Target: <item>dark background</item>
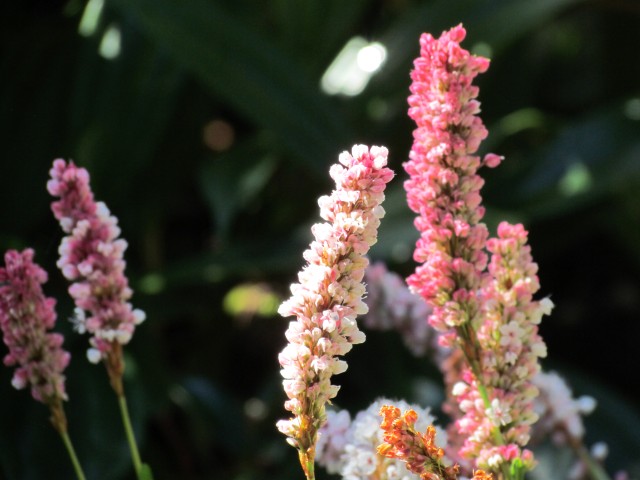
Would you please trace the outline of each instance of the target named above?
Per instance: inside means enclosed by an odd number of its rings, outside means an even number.
[[[156,479],[259,479],[302,478],[295,452],[275,429],[274,422],[285,415],[277,354],[284,346],[286,323],[274,311],[303,262],[301,254],[310,239],[309,226],[318,219],[317,197],[331,190],[328,169],[340,152],[358,143],[387,145],[397,178],[390,184],[379,241],[370,254],[405,276],[414,268],[410,255],[416,237],[402,187],[413,125],[406,116],[409,74],[421,31],[438,33],[462,21],[469,32],[464,47],[490,55],[492,68],[478,79],[484,120],[491,134],[481,149],[507,156],[500,168],[485,173],[486,221],[492,231],[501,219],[525,222],[540,273],[543,295],[550,295],[557,307],[541,328],[550,351],[544,367],[564,373],[577,394],[595,395],[600,406],[588,420],[588,444],[604,439],[610,446],[609,471],[640,468],[638,341],[640,337],[640,3],[633,0],[378,0],[106,0],[95,27],[80,26],[86,4],[83,0],[6,0],[0,6],[0,249],[35,247],[37,261],[51,272],[45,292],[58,298],[59,327],[74,358],[68,370],[70,432],[90,479],[131,479],[130,463],[115,401],[102,368],[85,361],[86,339],[70,332],[71,303],[55,264],[61,233],[50,212],[45,185],[53,158],[70,158],[90,170],[94,192],[121,221],[135,306],[145,310],[148,318],[127,348],[127,391],[144,458],[153,467]],[[0,480],[69,479],[73,476],[61,442],[48,424],[46,409],[10,386],[11,370],[0,372]],[[415,400],[424,397],[425,377],[435,389],[440,381],[428,360],[414,360],[394,333],[367,332],[369,340],[348,354],[349,371],[335,379],[343,387],[337,402],[354,412],[382,394]],[[385,44],[388,61],[360,96],[330,98],[319,89],[319,78],[348,39],[356,35]],[[562,479],[568,460],[552,449],[541,448],[539,456]],[[101,42],[116,30],[121,34],[121,53],[111,60],[99,55]]]

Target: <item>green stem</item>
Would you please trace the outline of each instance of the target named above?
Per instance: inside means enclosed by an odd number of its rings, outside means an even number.
[[[315,480],[315,445],[308,450],[300,449],[298,450],[300,462],[306,478],[306,480]]]
[[[66,431],[59,431],[60,435],[66,448],[72,463],[75,472],[78,480],[86,480],[86,478],[79,461],[72,443],[70,437]]]
[[[601,465],[594,460],[589,453],[586,448],[582,445],[574,445],[575,450],[580,459],[584,462],[587,467],[591,480],[611,480],[610,476],[606,472]]]
[[[487,410],[491,408],[491,404],[486,387],[480,380],[480,372],[478,367],[474,368],[475,365],[472,365],[472,370],[476,379],[478,391],[483,401],[483,405]],[[499,428],[495,426],[490,430],[496,445],[505,445],[505,441]],[[504,479],[509,480],[512,478],[509,467],[506,463],[502,463],[501,468]]]
[[[491,409],[491,405],[486,388],[476,377],[477,382],[478,390],[483,401],[485,409]],[[492,434],[496,445],[504,445],[505,443],[499,428],[494,426],[492,429]]]
[[[118,400],[124,427],[129,446],[134,467],[139,480],[142,480],[141,474],[142,468],[142,464],[130,419],[126,399],[124,395],[119,395]]]
[[[476,379],[478,387],[478,390],[483,401],[485,409],[490,409],[491,405],[486,387],[479,381],[479,378],[476,374]],[[494,426],[491,430],[492,435],[497,446],[498,445],[504,445],[505,441],[499,428]],[[502,463],[501,468],[503,475],[505,479],[511,479],[509,468],[506,463]]]
[[[307,465],[307,480],[315,480],[314,461],[315,460],[310,460],[308,464]]]

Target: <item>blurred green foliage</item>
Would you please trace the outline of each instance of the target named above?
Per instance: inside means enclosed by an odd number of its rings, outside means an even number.
[[[413,267],[410,255],[416,237],[402,191],[402,163],[411,147],[413,126],[406,115],[409,74],[421,31],[436,33],[463,21],[468,31],[465,47],[492,57],[492,67],[479,81],[484,120],[491,133],[483,148],[508,157],[500,168],[488,173],[484,194],[490,228],[502,219],[523,221],[528,228],[543,287],[558,307],[542,327],[551,354],[547,366],[564,372],[579,394],[593,394],[601,403],[590,421],[588,443],[604,439],[610,446],[609,470],[640,471],[640,431],[637,346],[640,328],[640,3],[634,0],[269,0],[20,0],[9,0],[0,6],[0,180],[0,248],[35,247],[38,261],[51,272],[45,292],[58,298],[59,326],[74,357],[68,373],[70,431],[90,479],[133,479],[115,402],[102,369],[85,362],[86,339],[73,335],[67,321],[72,309],[55,264],[61,234],[50,213],[45,184],[52,159],[69,157],[89,169],[96,194],[119,218],[128,247],[128,271],[136,292],[133,301],[148,317],[127,350],[127,390],[145,462],[152,464],[156,480],[300,478],[295,452],[275,430],[274,422],[285,415],[277,359],[287,322],[273,314],[273,308],[238,310],[238,304],[256,285],[260,295],[285,297],[317,216],[316,198],[332,187],[326,170],[353,143],[386,144],[398,177],[390,187],[379,242],[371,254],[406,275]],[[0,480],[69,479],[73,474],[44,408],[10,387],[11,372],[4,368],[0,374]],[[412,358],[395,335],[371,332],[368,342],[349,353],[350,370],[336,380],[343,386],[337,403],[353,409],[362,408],[379,395],[420,398],[418,385],[438,385],[433,366]],[[328,96],[320,88],[320,77],[344,44],[357,34],[387,47],[387,61],[362,93],[356,97]],[[553,449],[541,450],[541,471],[563,479],[563,461]]]

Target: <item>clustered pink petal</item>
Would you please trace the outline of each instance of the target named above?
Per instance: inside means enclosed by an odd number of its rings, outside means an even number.
[[[12,382],[14,388],[21,389],[30,385],[33,398],[45,404],[53,405],[67,399],[63,372],[70,360],[70,354],[62,349],[63,335],[47,332],[54,327],[56,319],[55,308],[55,299],[44,296],[41,285],[47,281],[47,273],[33,261],[34,253],[30,248],[20,252],[11,249],[5,253],[5,267],[0,267],[0,326],[2,330],[4,342],[10,351],[4,358],[5,365],[10,366],[17,365]]]
[[[429,322],[439,331],[448,334],[441,338],[444,343],[454,338],[456,328],[471,320],[469,316],[478,311],[477,291],[480,286],[482,273],[487,263],[487,256],[483,249],[488,235],[486,226],[480,222],[485,213],[481,204],[480,189],[484,182],[476,172],[483,163],[475,153],[480,143],[488,134],[479,116],[480,105],[477,100],[478,88],[471,84],[475,76],[488,68],[489,59],[471,55],[458,44],[467,34],[462,26],[457,26],[436,39],[429,34],[423,34],[420,40],[421,54],[415,61],[412,76],[409,116],[417,123],[410,159],[404,166],[410,177],[405,183],[409,207],[419,215],[415,224],[421,235],[416,245],[414,259],[421,264],[407,280],[411,288],[422,295],[434,308]],[[500,157],[491,153],[484,163],[489,166],[496,166]]]
[[[422,295],[434,310],[428,322],[441,333],[440,342],[444,345],[459,345],[465,361],[446,377],[458,405],[453,438],[462,442],[458,453],[462,458],[475,459],[476,467],[498,471],[500,464],[518,460],[525,470],[533,468],[534,462],[531,452],[523,449],[529,440],[531,424],[538,418],[533,411],[533,400],[539,392],[531,381],[540,369],[538,359],[546,355],[546,348],[538,333],[538,324],[543,314],[549,314],[552,307],[550,300],[533,301],[533,296],[538,290],[537,266],[532,260],[524,226],[503,223],[498,227],[498,238],[489,239],[488,230],[481,221],[484,215],[480,192],[483,182],[477,172],[481,166],[496,167],[503,158],[491,153],[482,158],[475,154],[487,132],[479,116],[478,88],[471,84],[476,75],[487,70],[489,60],[471,55],[459,45],[466,35],[463,26],[457,26],[435,39],[427,33],[421,37],[421,56],[414,62],[409,114],[417,124],[410,159],[404,166],[410,177],[405,183],[409,207],[419,215],[414,222],[420,233],[413,258],[421,264],[407,280],[411,288]]]
[[[90,185],[88,172],[72,163],[59,159],[54,161],[47,187],[50,194],[60,199],[52,203],[53,212],[67,236],[63,238],[59,250],[60,258],[57,264],[67,279],[73,282],[68,289],[77,306],[76,327],[81,333],[88,332],[92,335],[88,358],[95,363],[103,359],[116,343],[123,345],[129,342],[137,325],[146,318],[142,310],[134,309],[128,301],[133,295],[124,272],[126,264],[123,257],[127,244],[125,240],[119,238],[120,232],[116,217],[112,216],[104,203],[95,201]]]
[[[347,370],[346,362],[337,358],[349,352],[353,344],[362,343],[366,338],[356,325],[356,316],[367,312],[367,307],[362,299],[365,289],[362,280],[369,260],[364,256],[376,240],[379,223],[384,211],[380,204],[384,199],[384,188],[395,174],[387,167],[387,148],[357,145],[349,152],[341,153],[338,164],[331,166],[330,174],[337,186],[330,196],[324,196],[319,199],[321,217],[327,222],[313,225],[312,229],[315,239],[303,255],[308,263],[299,274],[299,282],[291,285],[292,296],[280,306],[279,313],[284,317],[295,316],[296,320],[290,323],[286,336],[289,342],[279,356],[284,388],[288,398],[284,408],[294,415],[291,419],[278,421],[278,429],[289,437],[288,441],[300,451],[301,455],[312,459],[318,430],[325,421],[325,404],[337,395],[339,387],[331,384],[331,376]]]
[[[533,456],[529,451],[519,449],[529,443],[531,426],[539,417],[534,411],[534,401],[539,392],[532,380],[540,370],[539,358],[546,356],[546,347],[538,332],[538,325],[543,315],[548,315],[553,305],[548,298],[535,302],[532,297],[539,289],[537,265],[533,262],[527,240],[527,232],[521,224],[515,226],[503,221],[498,228],[498,237],[487,240],[487,248],[492,257],[480,293],[482,304],[480,312],[483,322],[477,330],[477,338],[480,348],[481,378],[477,379],[468,375],[459,385],[457,395],[459,405],[464,415],[455,422],[458,429],[466,438],[460,453],[468,458],[477,458],[476,463],[479,468],[494,468],[502,462],[509,462],[515,458],[521,458],[529,468],[533,468]],[[481,400],[477,387],[478,379],[487,389],[491,406],[487,409]],[[499,429],[506,444],[498,448],[492,444],[491,432],[495,427]]]

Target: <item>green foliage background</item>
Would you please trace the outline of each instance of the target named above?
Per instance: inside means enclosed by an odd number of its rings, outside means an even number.
[[[282,299],[300,267],[311,224],[318,218],[316,198],[331,188],[327,167],[355,143],[387,145],[397,177],[390,187],[379,242],[371,253],[404,275],[414,268],[410,254],[416,235],[403,197],[403,163],[411,146],[413,126],[406,116],[409,74],[421,31],[436,34],[462,21],[469,32],[464,46],[492,57],[492,68],[479,79],[484,120],[491,133],[482,149],[507,156],[500,169],[487,173],[484,195],[491,229],[502,219],[525,222],[540,271],[543,295],[550,294],[557,307],[541,328],[551,352],[546,367],[565,373],[577,393],[598,398],[599,408],[588,420],[588,444],[604,439],[611,449],[607,469],[640,470],[640,431],[637,346],[640,333],[640,4],[634,0],[106,0],[94,33],[78,35],[85,0],[10,0],[0,5],[0,206],[0,248],[36,247],[36,259],[51,272],[45,292],[58,298],[59,327],[73,356],[68,376],[70,430],[90,479],[133,479],[116,405],[102,368],[89,365],[84,356],[87,341],[70,332],[71,305],[55,263],[61,234],[50,213],[45,184],[53,158],[70,158],[90,170],[94,190],[118,218],[128,243],[128,272],[135,290],[134,305],[145,310],[148,318],[127,349],[127,389],[144,459],[153,466],[156,479],[255,479],[300,478],[296,455],[273,426],[285,414],[276,354],[284,347],[286,322],[254,295],[226,296],[238,285],[257,284]],[[11,371],[0,372],[0,480],[70,479],[72,475],[62,444],[48,424],[46,409],[10,387]],[[349,371],[336,379],[343,387],[337,403],[356,411],[381,394],[419,400],[436,395],[439,381],[431,364],[412,358],[396,335],[368,332],[368,342],[349,353]],[[328,97],[319,88],[319,78],[339,50],[355,34],[385,44],[389,59],[360,96]],[[565,478],[570,461],[557,450],[541,446],[538,478]],[[215,119],[233,130],[233,143],[221,152],[207,147],[204,136]],[[97,53],[105,33],[115,27],[121,32],[121,54],[109,61]],[[237,313],[238,305],[258,311]]]

